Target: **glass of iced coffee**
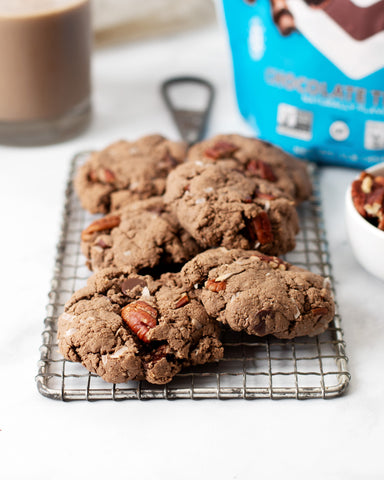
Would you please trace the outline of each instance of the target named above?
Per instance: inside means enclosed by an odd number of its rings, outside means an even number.
[[[90,81],[91,33],[90,16],[90,0],[0,0],[0,143],[14,145],[38,145],[58,142],[73,137],[82,131],[89,124],[91,108],[90,95],[91,90]]]

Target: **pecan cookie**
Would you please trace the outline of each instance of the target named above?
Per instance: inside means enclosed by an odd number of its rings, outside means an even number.
[[[186,145],[181,142],[170,141],[159,135],[149,135],[141,138],[134,142],[130,142],[122,140],[112,144],[101,151],[92,153],[89,159],[79,170],[74,181],[74,185],[83,207],[92,213],[106,213],[134,200],[144,199],[149,197],[163,194],[165,187],[165,180],[170,170],[183,161],[186,153]]]
[[[82,251],[88,260],[87,264],[90,269],[96,271],[102,268],[113,266],[119,267],[130,266],[133,271],[139,272],[145,268],[152,268],[156,266],[165,267],[175,263],[183,263],[201,251],[194,239],[181,227],[173,214],[166,210],[162,197],[154,197],[149,199],[138,201],[126,206],[121,209],[93,222],[82,233],[82,241],[81,245]]]
[[[306,163],[295,158],[270,143],[254,138],[250,138],[234,134],[228,135],[219,135],[195,145],[188,151],[187,161],[218,162],[231,159],[237,163],[237,168],[243,170],[247,176],[260,178],[273,184],[294,199],[297,204],[309,198],[311,191],[311,182],[309,177]]]
[[[255,251],[231,250],[221,248],[206,251],[198,255],[183,267],[182,274],[185,284],[190,287],[193,283],[196,292],[208,313],[219,321],[230,326],[233,330],[261,336],[272,334],[279,338],[288,339],[305,335],[313,336],[324,332],[334,317],[335,307],[329,285],[329,280],[298,267],[292,265],[276,257],[268,256]]]
[[[229,248],[259,249],[264,252],[274,254],[282,254],[295,248],[295,235],[298,231],[298,217],[294,206],[294,202],[273,185],[260,179],[250,178],[233,168],[233,162],[220,162],[220,164],[206,164],[199,161],[183,163],[170,173],[164,198],[178,219],[180,223],[203,248],[222,246]]]
[[[83,364],[88,370],[97,374],[108,382],[120,383],[130,380],[144,380],[156,384],[164,384],[170,381],[183,367],[217,361],[223,356],[223,348],[219,338],[220,327],[208,315],[192,289],[187,289],[182,284],[179,274],[164,274],[157,282],[149,276],[129,275],[126,270],[109,268],[94,275],[90,278],[86,287],[75,293],[66,305],[64,313],[59,317],[58,328],[58,338],[60,351],[66,359]]]

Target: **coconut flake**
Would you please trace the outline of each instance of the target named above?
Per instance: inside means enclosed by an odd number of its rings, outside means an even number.
[[[198,166],[203,166],[204,164],[204,162],[200,161],[195,161],[195,164]]]
[[[132,252],[129,250],[128,251],[124,251],[123,254],[125,256],[130,256]]]
[[[101,359],[104,366],[108,365],[107,364],[107,360],[108,361],[107,355],[102,355]]]
[[[110,357],[111,358],[115,359],[120,357],[129,350],[127,346],[124,346],[122,347],[113,353]]]
[[[145,297],[150,298],[151,296],[150,292],[147,286],[145,286],[142,291],[142,297]]]
[[[206,201],[206,199],[202,197],[201,198],[197,198],[195,202],[196,205],[205,203]]]
[[[208,187],[204,189],[204,192],[208,193],[212,193],[214,191],[213,187]]]
[[[241,271],[237,271],[224,274],[217,277],[216,277],[215,281],[218,282],[224,281],[231,277],[232,276],[244,272],[244,270],[239,270]]]
[[[199,289],[199,284],[197,283],[195,284],[194,285],[194,289]]]
[[[258,249],[261,245],[259,241],[257,241],[254,246],[255,249]]]
[[[235,294],[231,296],[229,304],[230,303],[232,303],[240,294],[240,292],[239,292],[235,293]]]
[[[270,201],[266,200],[264,206],[264,211],[267,212],[270,210]]]
[[[193,319],[191,323],[192,323],[192,325],[196,330],[200,330],[203,326],[200,322],[195,319]]]
[[[129,189],[132,190],[136,190],[139,185],[139,182],[133,182],[129,185]]]

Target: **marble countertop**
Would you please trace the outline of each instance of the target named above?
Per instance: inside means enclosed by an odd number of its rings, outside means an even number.
[[[381,456],[384,421],[384,333],[383,322],[384,284],[363,270],[356,262],[348,242],[344,222],[344,194],[357,172],[350,169],[324,168],[320,175],[327,231],[352,380],[347,393],[340,398],[325,400],[190,401],[60,402],[47,399],[38,394],[35,383],[45,308],[52,275],[66,180],[72,155],[81,150],[99,148],[116,139],[124,137],[132,138],[151,132],[158,132],[177,139],[178,134],[159,96],[159,83],[170,75],[187,73],[205,76],[214,82],[218,91],[208,135],[223,132],[251,133],[240,117],[234,101],[229,61],[223,32],[214,26],[202,30],[97,50],[94,57],[94,120],[89,130],[79,138],[56,146],[23,149],[0,147],[0,190],[2,199],[1,272],[0,397],[0,472],[3,479],[125,478],[162,479],[220,478],[225,479],[283,478],[288,479],[384,479],[384,467]]]

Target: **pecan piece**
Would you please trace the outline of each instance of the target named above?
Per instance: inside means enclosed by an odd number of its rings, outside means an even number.
[[[223,141],[219,141],[211,147],[206,149],[204,152],[204,155],[215,160],[223,158],[229,158],[237,151],[239,147],[229,142]]]
[[[264,193],[256,189],[254,193],[254,197],[256,198],[268,200],[275,200],[276,198],[277,197],[271,194],[265,193]]]
[[[121,315],[124,321],[128,326],[143,342],[148,343],[150,342],[149,335],[149,331],[156,326],[158,313],[157,310],[147,303],[143,301],[136,301],[125,306],[121,311]]]
[[[111,170],[107,169],[102,169],[99,175],[100,180],[104,183],[114,183],[115,179],[116,181],[116,177],[115,175]]]
[[[311,311],[313,315],[318,316],[318,315],[321,316],[326,315],[329,311],[327,307],[315,307],[317,308],[312,308]]]
[[[116,216],[107,216],[96,220],[90,224],[87,228],[82,231],[81,237],[82,241],[86,242],[91,240],[93,234],[98,232],[111,230],[116,227],[120,224],[120,217],[115,215]]]
[[[217,281],[214,279],[208,279],[205,285],[207,289],[213,292],[217,292],[225,290],[227,282],[225,280],[223,281]]]
[[[155,350],[150,354],[149,359],[145,365],[144,363],[144,367],[145,367],[150,363],[155,363],[166,357],[167,353],[168,355],[169,348],[168,346],[164,344],[165,345],[161,345]]]
[[[366,196],[362,190],[361,188],[362,180],[355,180],[352,184],[351,191],[352,199],[355,207],[359,214],[365,217],[366,213],[364,208]]]
[[[261,253],[257,253],[257,256],[256,254],[251,257],[252,258],[257,258],[269,264],[272,268],[282,270],[286,270],[289,268],[289,264],[286,262],[277,257],[273,256],[266,255]]]
[[[176,303],[175,305],[175,309],[181,308],[182,307],[186,305],[190,302],[190,300],[187,293],[184,293]]]
[[[247,228],[251,241],[258,241],[262,245],[273,242],[274,237],[270,220],[266,212],[261,212],[254,218],[250,219],[247,223]]]
[[[246,170],[253,175],[271,182],[276,182],[277,178],[271,166],[263,161],[256,159],[252,159],[247,162]]]

